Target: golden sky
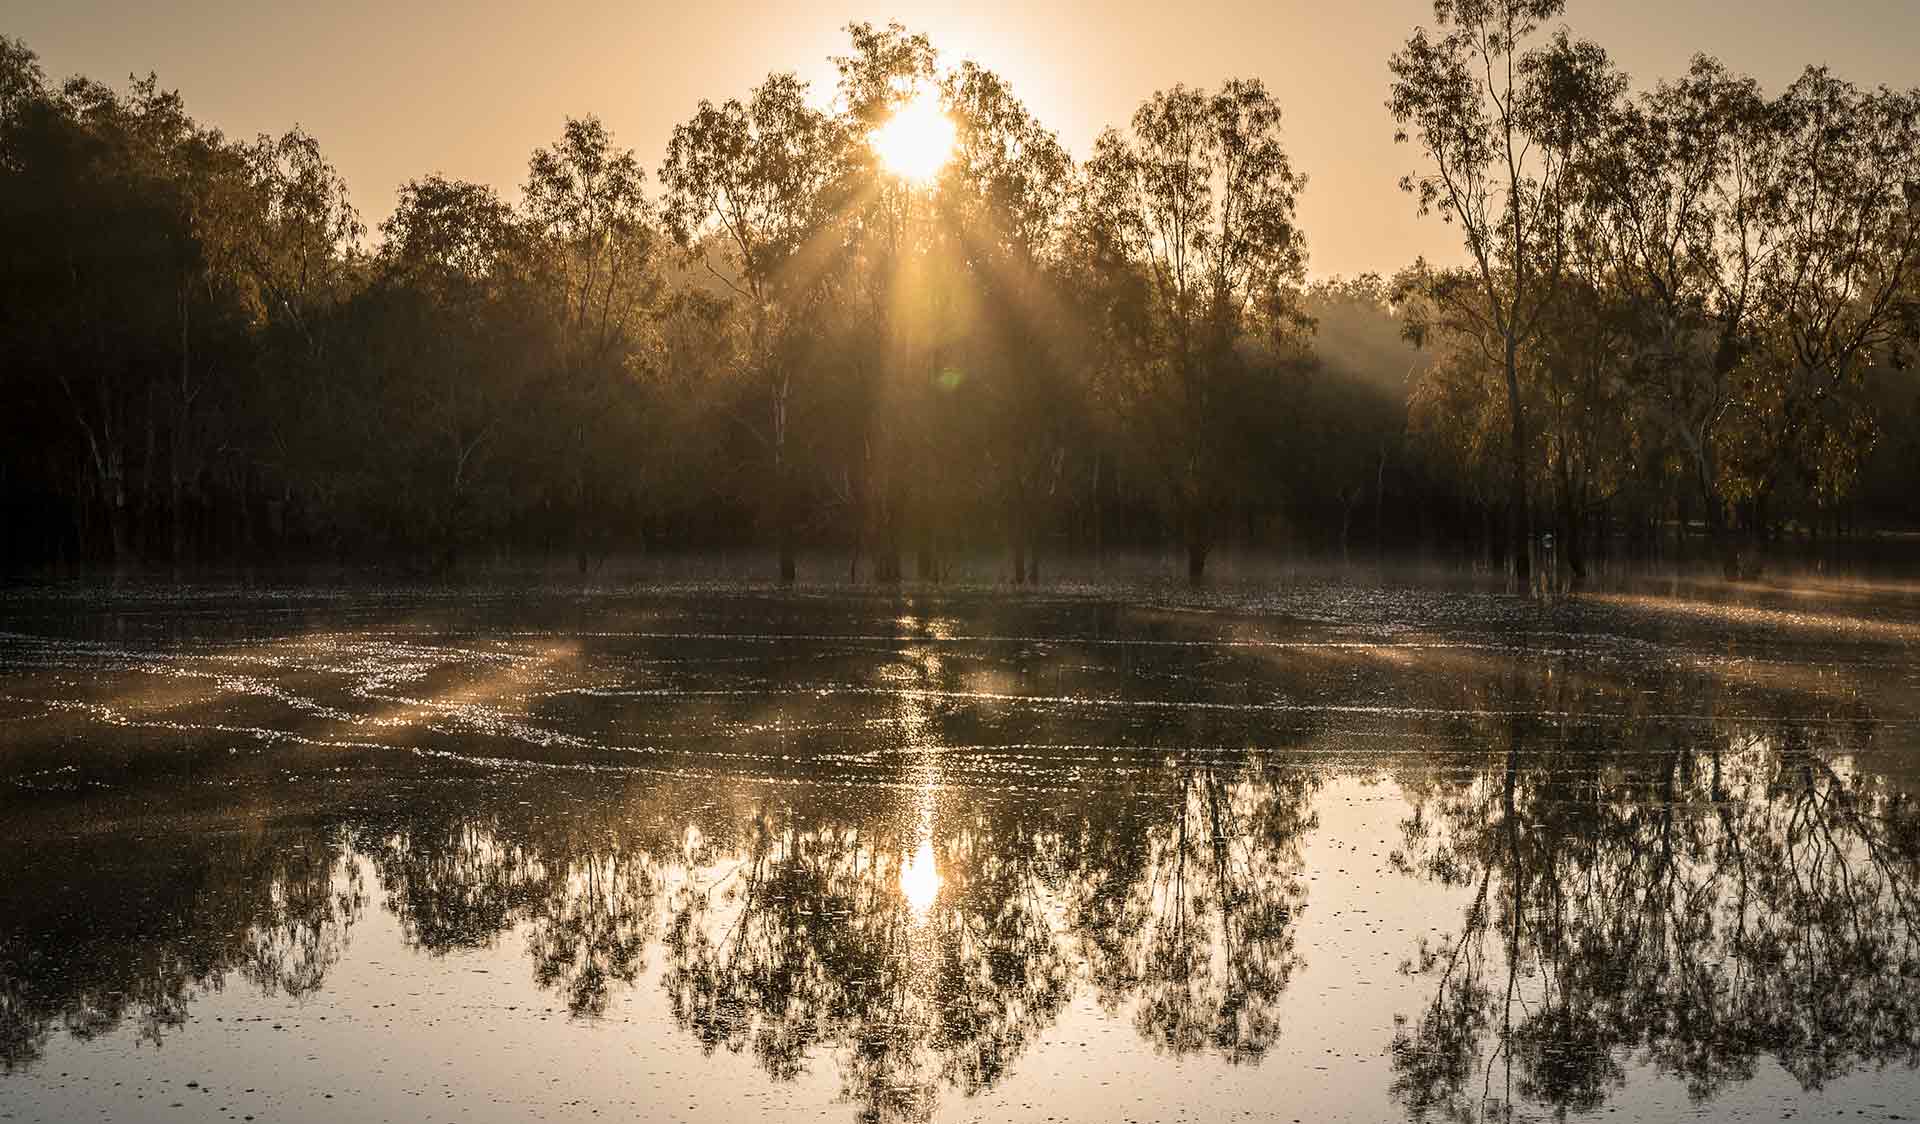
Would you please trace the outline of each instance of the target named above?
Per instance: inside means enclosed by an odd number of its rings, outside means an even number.
[[[1395,183],[1416,161],[1412,149],[1395,146],[1386,110],[1387,58],[1416,23],[1431,22],[1431,0],[1224,0],[938,3],[852,0],[696,0],[671,4],[586,0],[413,3],[361,0],[285,4],[248,0],[8,0],[0,31],[25,38],[54,78],[79,73],[110,80],[151,69],[183,93],[196,116],[240,136],[300,123],[314,133],[347,178],[370,225],[386,215],[399,183],[430,171],[490,183],[514,198],[530,150],[558,136],[564,116],[595,113],[654,170],[670,130],[702,99],[740,94],[771,70],[794,70],[826,87],[847,21],[896,19],[931,36],[948,64],[969,56],[1005,74],[1037,114],[1080,156],[1103,125],[1122,124],[1143,96],[1175,82],[1210,85],[1232,75],[1264,78],[1285,108],[1289,149],[1311,181],[1301,206],[1314,275],[1394,270],[1417,256],[1456,257],[1454,233],[1434,219],[1420,219]],[[1920,85],[1920,0],[1572,0],[1566,23],[1577,33],[1598,39],[1642,82],[1682,72],[1691,54],[1704,50],[1778,88],[1813,61],[1861,84]]]

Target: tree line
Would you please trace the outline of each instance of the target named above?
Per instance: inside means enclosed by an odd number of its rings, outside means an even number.
[[[391,215],[371,232],[319,143],[302,129],[242,141],[201,123],[152,75],[119,89],[80,77],[53,84],[24,43],[0,38],[0,343],[8,407],[0,474],[8,568],[339,559],[443,570],[467,559],[570,557],[582,571],[615,551],[757,545],[777,551],[779,578],[794,581],[802,552],[858,580],[941,579],[962,557],[997,550],[1002,577],[1037,580],[1042,556],[1172,547],[1197,579],[1219,545],[1324,553],[1412,551],[1527,569],[1545,531],[1577,576],[1597,553],[1667,553],[1697,526],[1735,576],[1751,573],[1767,539],[1913,520],[1920,396],[1904,366],[1920,325],[1920,93],[1861,89],[1817,67],[1777,94],[1703,56],[1684,77],[1638,91],[1599,46],[1552,28],[1562,0],[1444,0],[1392,59],[1388,109],[1420,158],[1404,187],[1463,237],[1463,267],[1415,263],[1391,277],[1310,280],[1296,204],[1308,181],[1282,144],[1281,107],[1257,78],[1157,91],[1077,161],[999,75],[970,61],[944,68],[932,42],[898,25],[852,24],[830,96],[785,72],[688,115],[653,172],[591,115],[532,153],[517,202],[488,186],[428,175],[400,186]],[[904,107],[932,96],[955,131],[952,156],[924,182],[889,168],[873,138]]]

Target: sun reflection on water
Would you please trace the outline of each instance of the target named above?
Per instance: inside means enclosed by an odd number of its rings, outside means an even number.
[[[918,920],[924,920],[938,894],[942,881],[938,871],[931,838],[923,838],[916,851],[901,865],[900,888]]]

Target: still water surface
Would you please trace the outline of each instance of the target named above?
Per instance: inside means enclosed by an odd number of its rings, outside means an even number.
[[[1900,589],[1673,590],[1542,603],[1481,592],[1322,588],[1186,593],[1153,588],[893,596],[727,592],[16,596],[0,603],[0,1120],[1223,1120],[1920,1118],[1920,599]]]

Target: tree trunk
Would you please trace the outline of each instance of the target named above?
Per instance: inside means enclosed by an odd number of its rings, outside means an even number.
[[[1374,551],[1377,562],[1385,563],[1386,557],[1384,531],[1384,471],[1387,458],[1386,446],[1383,442],[1378,451],[1374,512]]]
[[[108,482],[107,506],[113,569],[117,573],[133,568],[134,558],[130,543],[127,499],[124,482],[116,477]]]
[[[1575,507],[1568,512],[1564,532],[1565,544],[1564,549],[1569,573],[1576,587],[1586,578],[1586,555],[1583,541],[1585,536],[1585,520],[1579,508]]]
[[[792,586],[796,579],[796,528],[794,488],[790,468],[784,455],[784,440],[775,448],[775,513],[778,554],[779,583],[783,586]]]
[[[169,481],[170,557],[176,576],[185,562],[186,546],[186,533],[183,497],[183,485],[179,463],[180,453],[180,438],[175,438]]]
[[[573,492],[573,522],[572,533],[577,573],[583,577],[589,572],[589,515],[587,497],[587,472],[583,457],[580,452],[585,440],[584,426],[576,426],[574,435],[575,449]]]
[[[890,494],[884,496],[879,516],[873,562],[873,572],[875,581],[888,584],[899,584],[903,577],[902,551],[897,499]]]
[[[1560,511],[1560,534],[1556,547],[1564,554],[1571,577],[1577,582],[1585,577],[1585,565],[1582,544],[1582,518],[1581,509],[1584,503],[1584,484],[1578,491],[1583,494],[1577,496],[1569,460],[1562,441],[1558,458],[1558,468]]]
[[[787,436],[788,408],[792,390],[791,374],[782,368],[773,382],[772,407],[772,424],[775,501],[779,558],[779,581],[782,586],[793,586],[796,576],[795,553],[795,500],[791,466],[787,457]]]
[[[1104,456],[1096,454],[1094,464],[1092,487],[1092,529],[1093,551],[1097,569],[1104,563],[1104,506],[1102,490],[1105,479]]]
[[[1531,581],[1530,546],[1532,537],[1531,518],[1525,470],[1527,439],[1517,372],[1517,340],[1510,334],[1506,345],[1505,374],[1509,403],[1511,427],[1509,466],[1509,543],[1512,552],[1512,565],[1515,578],[1523,586]]]
[[[1188,577],[1191,582],[1197,583],[1204,579],[1205,566],[1209,548],[1203,539],[1191,538],[1187,544],[1188,566]]]
[[[1186,526],[1187,573],[1190,581],[1197,584],[1203,579],[1210,546],[1208,531],[1204,517],[1197,511],[1189,511]]]

